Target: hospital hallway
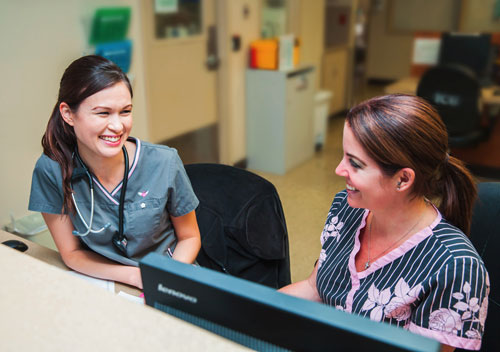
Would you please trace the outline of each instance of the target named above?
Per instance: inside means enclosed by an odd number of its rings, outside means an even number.
[[[335,174],[335,169],[342,157],[342,133],[344,121],[344,114],[339,114],[330,118],[327,132],[326,143],[322,149],[314,154],[313,158],[293,169],[284,175],[256,172],[274,184],[278,191],[283,207],[289,235],[292,282],[306,278],[311,272],[321,249],[320,242],[320,236],[334,196],[337,192],[345,189],[345,179]],[[381,94],[381,86],[366,86],[357,96],[355,100],[359,102],[373,96]],[[500,181],[500,178],[487,178],[474,175],[478,182]]]
[[[335,169],[342,158],[342,137],[345,113],[340,113],[329,118],[325,142],[322,149],[316,152],[312,158],[283,175],[279,175],[253,171],[275,184],[283,206],[289,237],[292,282],[306,278],[311,272],[321,249],[320,236],[334,196],[337,192],[345,189],[345,178],[335,175]],[[352,105],[378,95],[383,95],[384,84],[368,84],[362,76],[354,81],[355,86]]]

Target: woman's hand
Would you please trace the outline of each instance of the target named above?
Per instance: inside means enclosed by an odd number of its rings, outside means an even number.
[[[316,283],[316,279],[318,267],[318,263],[316,264],[313,271],[307,279],[293,283],[282,288],[277,291],[287,294],[312,301],[321,302],[321,299],[317,290]]]
[[[137,267],[127,267],[131,269],[131,273],[128,284],[136,287],[142,290],[143,288],[142,278],[141,276],[140,269]]]

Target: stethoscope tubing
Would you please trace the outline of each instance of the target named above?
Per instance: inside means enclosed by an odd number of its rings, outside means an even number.
[[[85,220],[77,204],[74,193],[71,194],[73,203],[74,203],[77,214],[87,230],[85,233],[81,233],[75,230],[72,233],[77,236],[84,237],[91,233],[95,234],[100,233],[106,229],[112,224],[106,223],[103,227],[98,230],[93,230],[92,228],[94,216],[94,190],[93,179],[88,168],[81,158],[76,148],[74,154],[79,162],[83,166],[86,176],[88,177],[91,197],[91,205],[89,225]],[[122,183],[122,189],[120,193],[119,214],[119,231],[118,238],[121,242],[124,238],[123,233],[123,219],[125,196],[128,178],[128,171],[129,165],[128,158],[128,154],[125,147],[123,145],[122,149],[124,157],[124,162],[125,166],[124,177]]]
[[[90,190],[91,196],[91,207],[89,224],[88,226],[80,211],[78,207],[73,193],[72,195],[72,199],[79,217],[87,229],[87,230],[84,234],[77,232],[79,231],[74,230],[73,233],[75,235],[82,236],[80,237],[86,236],[90,233],[99,233],[101,232],[110,226],[110,223],[105,224],[101,229],[97,230],[93,230],[92,228],[94,213],[94,193],[93,186]]]

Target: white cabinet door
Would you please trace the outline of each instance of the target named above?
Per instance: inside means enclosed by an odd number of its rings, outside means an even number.
[[[313,128],[314,98],[315,85],[313,67],[308,67],[289,71],[247,70],[246,81],[246,90],[247,146],[248,168],[261,171],[282,174],[312,157],[314,150]]]
[[[314,103],[314,90],[315,92],[314,71],[307,71],[302,73],[298,73],[286,79],[286,95],[287,103],[286,107],[285,126],[286,131],[285,135],[286,151],[285,167],[287,170],[311,157],[311,151],[314,144],[313,137]]]

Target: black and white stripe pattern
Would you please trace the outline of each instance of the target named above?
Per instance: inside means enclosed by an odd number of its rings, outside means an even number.
[[[469,240],[459,229],[451,225],[439,215],[432,225],[412,236],[399,247],[379,258],[366,271],[356,272],[354,258],[359,249],[359,232],[365,226],[368,210],[352,208],[347,204],[347,192],[337,193],[334,199],[321,238],[322,246],[317,277],[317,289],[324,303],[343,310],[406,328],[410,330],[439,340],[444,343],[463,348],[479,349],[486,315],[489,280],[484,264]]]

